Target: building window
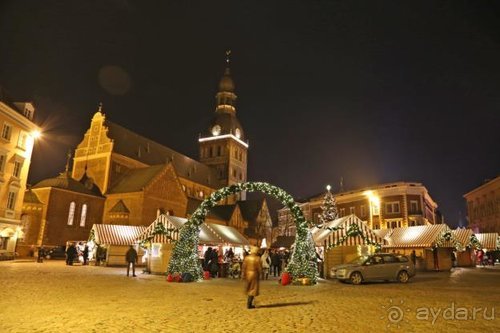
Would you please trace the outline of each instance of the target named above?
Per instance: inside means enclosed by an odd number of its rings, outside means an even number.
[[[3,125],[2,134],[2,138],[10,141],[11,136],[12,128],[10,125],[6,124]]]
[[[377,216],[380,214],[379,211],[380,209],[378,208],[380,208],[378,204],[373,204],[372,207],[372,215]]]
[[[86,218],[87,214],[87,204],[83,204],[82,206],[80,222],[80,227],[84,227],[85,225]]]
[[[386,203],[386,212],[387,214],[391,214],[400,213],[400,206],[399,202],[390,202]]]
[[[389,224],[390,228],[396,228],[401,227],[401,222],[400,220],[398,221],[391,221]]]
[[[76,206],[75,202],[71,202],[69,208],[68,218],[67,225],[73,225],[75,209],[75,205]]]
[[[239,156],[239,160],[242,161],[243,159],[242,151],[240,149]]]
[[[366,209],[365,205],[361,205],[360,208],[361,217],[366,217]]]
[[[13,176],[19,178],[21,169],[22,167],[22,163],[18,161],[15,161],[14,164]]]
[[[375,229],[380,229],[380,225],[378,224],[374,224],[373,229],[374,229],[377,230]]]
[[[233,177],[236,178],[237,174],[236,168],[235,170],[233,167]]]
[[[418,211],[418,201],[414,200],[411,200],[410,203],[410,212],[413,213],[417,213]]]
[[[11,192],[8,193],[7,208],[11,210],[14,210],[15,206],[15,203],[16,193],[11,191]]]
[[[350,212],[351,216],[353,214],[355,214],[355,207],[350,207]]]
[[[6,156],[7,155],[3,154],[1,155],[0,156],[0,172],[4,172],[5,170]]]
[[[345,208],[340,208],[340,217],[346,216],[345,215]]]
[[[19,147],[24,150],[26,149],[26,146],[28,135],[26,132],[22,131],[21,131],[19,135],[18,143],[18,147]]]

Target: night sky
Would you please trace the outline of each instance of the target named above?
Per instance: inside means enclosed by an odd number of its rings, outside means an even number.
[[[215,108],[217,85],[225,66],[225,49],[232,49],[231,67],[238,97],[237,112],[250,143],[249,162],[249,180],[266,181],[284,188],[297,198],[320,193],[328,183],[337,191],[340,177],[344,177],[344,188],[351,189],[384,182],[417,181],[426,186],[450,225],[458,225],[460,210],[465,224],[464,194],[500,173],[500,1],[493,1],[255,1],[16,1],[0,1],[0,84],[14,100],[33,100],[36,104],[36,122],[44,128],[44,140],[35,146],[29,181],[35,183],[64,170],[66,152],[81,140],[100,101],[108,119],[194,158],[198,158],[197,137],[208,125]]]

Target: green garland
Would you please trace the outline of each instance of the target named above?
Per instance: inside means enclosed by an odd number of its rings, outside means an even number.
[[[331,249],[341,245],[345,242],[346,242],[349,237],[353,237],[360,236],[367,245],[370,245],[375,246],[377,252],[379,252],[382,248],[381,244],[372,241],[363,234],[360,229],[358,225],[353,223],[354,224],[351,224],[347,230],[346,235],[342,236],[335,244],[331,244],[327,249]],[[327,228],[330,230],[335,231],[341,229],[343,229],[343,227],[338,227],[336,228]]]
[[[202,278],[202,269],[197,255],[198,239],[200,227],[209,211],[212,207],[216,206],[218,202],[227,197],[243,191],[252,192],[258,191],[272,196],[278,200],[290,210],[295,222],[297,231],[295,244],[287,270],[295,280],[302,277],[308,277],[315,284],[318,276],[316,265],[311,265],[311,261],[308,240],[308,225],[300,208],[295,202],[292,196],[283,190],[275,186],[262,182],[248,182],[246,183],[240,183],[225,187],[211,194],[208,198],[203,201],[183,227],[181,228],[179,238],[175,244],[168,268],[166,273],[190,273],[196,281]]]
[[[471,248],[478,250],[482,248],[482,245],[477,238],[475,234],[472,234],[470,238],[470,242],[469,243]]]
[[[434,246],[434,248],[441,247],[444,245],[444,242],[449,241],[451,242],[457,251],[461,252],[465,250],[465,248],[463,244],[459,241],[451,230],[446,230],[442,232],[441,233],[438,239],[438,240]]]
[[[157,223],[152,233],[145,239],[140,242],[140,246],[143,248],[147,248],[150,244],[153,238],[157,235],[164,235],[166,236],[168,240],[174,240],[172,236],[172,234],[179,230],[176,228],[168,228],[162,223],[164,222],[161,222]]]

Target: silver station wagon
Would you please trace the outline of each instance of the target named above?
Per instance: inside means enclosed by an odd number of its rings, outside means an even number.
[[[377,254],[358,257],[349,263],[334,267],[331,272],[331,275],[336,277],[340,282],[350,282],[356,285],[360,284],[365,281],[380,280],[395,280],[403,283],[407,283],[411,277],[415,276],[415,267],[411,260],[405,256],[387,253],[379,253]]]

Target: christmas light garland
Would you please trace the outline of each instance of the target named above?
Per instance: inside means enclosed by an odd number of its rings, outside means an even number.
[[[168,228],[162,223],[164,222],[158,222],[155,226],[154,230],[152,232],[148,237],[141,241],[139,245],[143,248],[147,248],[149,246],[156,235],[164,235],[169,240],[173,240],[172,234],[178,231],[178,229],[176,228]]]
[[[470,238],[470,242],[469,243],[471,248],[478,250],[482,248],[482,244],[480,242],[477,238],[475,234],[472,234]]]
[[[353,237],[360,236],[367,245],[370,245],[375,246],[377,252],[381,250],[382,247],[380,243],[374,242],[364,235],[357,224],[353,223],[354,224],[351,224],[347,230],[346,235],[342,236],[335,244],[331,244],[327,249],[331,249],[341,245],[345,242],[346,242],[349,237]],[[336,228],[329,228],[330,230],[335,229],[335,230],[344,229],[343,227],[338,227]]]
[[[312,283],[316,283],[318,275],[316,260],[316,256],[313,242],[311,247],[312,237],[308,228],[308,225],[300,208],[295,202],[292,196],[280,188],[263,182],[247,182],[236,184],[220,189],[212,194],[200,204],[193,214],[180,230],[179,238],[176,242],[168,267],[167,272],[171,274],[178,273],[190,273],[196,281],[202,278],[202,271],[197,252],[200,227],[209,211],[212,207],[216,206],[218,202],[227,197],[243,191],[252,192],[262,192],[272,196],[278,200],[289,209],[294,219],[296,226],[297,234],[290,261],[286,269],[291,274],[294,279],[303,278],[309,278]]]
[[[441,247],[445,244],[443,243],[447,241],[451,242],[455,249],[460,252],[464,251],[465,249],[464,245],[459,241],[451,230],[444,230],[446,231],[442,231],[438,239],[438,240],[434,246],[434,248]]]

